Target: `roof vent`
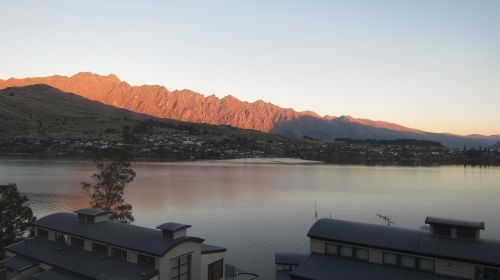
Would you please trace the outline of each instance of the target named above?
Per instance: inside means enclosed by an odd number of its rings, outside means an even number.
[[[93,223],[97,223],[105,221],[107,221],[111,212],[102,210],[101,209],[91,208],[82,208],[84,209],[79,209],[74,211],[77,215],[78,221],[80,222]]]
[[[472,221],[451,219],[435,217],[430,216],[426,218],[425,223],[430,225],[430,230],[431,234],[456,238],[474,239],[476,240],[480,239],[480,230],[484,230],[485,226],[484,222],[480,221]]]
[[[191,225],[176,223],[172,222],[168,222],[160,225],[155,228],[162,230],[162,238],[165,239],[176,239],[184,237],[188,236],[187,235],[187,229],[191,227]]]

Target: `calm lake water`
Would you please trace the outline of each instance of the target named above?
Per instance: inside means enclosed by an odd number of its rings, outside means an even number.
[[[314,206],[317,201],[319,216],[376,223],[381,223],[375,213],[389,214],[395,217],[398,226],[417,228],[423,225],[425,216],[430,215],[482,220],[486,221],[486,230],[483,235],[492,238],[500,237],[500,168],[465,168],[461,166],[435,167],[387,167],[341,166],[305,163],[291,160],[238,160],[173,163],[135,163],[134,168],[137,173],[136,179],[126,190],[126,200],[133,205],[137,225],[152,227],[168,221],[174,221],[191,224],[190,234],[202,236],[207,242],[228,248],[226,261],[250,272],[256,272],[264,279],[274,278],[273,265],[275,252],[307,252],[308,248],[306,233],[314,221]],[[37,217],[60,211],[69,211],[88,206],[88,202],[81,192],[79,182],[89,179],[95,167],[89,162],[54,160],[29,160],[0,158],[0,183],[16,182],[21,191],[28,194]]]

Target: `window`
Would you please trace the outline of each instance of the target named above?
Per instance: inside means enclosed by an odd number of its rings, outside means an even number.
[[[355,251],[355,255],[356,259],[362,260],[366,260],[366,262],[369,258],[369,250],[367,249],[360,248],[356,248]]]
[[[107,251],[106,246],[102,244],[92,242],[92,251],[101,255],[107,255]]]
[[[416,267],[416,259],[415,257],[402,255],[400,260],[401,262],[401,266],[405,268],[410,268],[415,269]]]
[[[208,269],[208,280],[218,280],[222,278],[223,278],[223,267],[224,269],[223,259],[221,259],[211,264],[209,264]]]
[[[459,227],[457,229],[457,237],[462,238],[472,239],[476,239],[476,230],[471,228]]]
[[[439,235],[447,236],[451,236],[451,227],[447,226],[437,225],[433,225],[433,230],[434,234]]]
[[[353,255],[353,248],[348,246],[340,246],[340,255],[344,257],[352,257]]]
[[[38,236],[39,236],[43,237],[48,238],[48,231],[43,229],[38,228],[37,231]]]
[[[153,267],[155,267],[155,258],[150,256],[139,254],[138,255],[138,263],[141,264]]]
[[[111,256],[116,258],[121,259],[126,261],[127,259],[127,251],[113,247],[111,249]]]
[[[171,260],[171,280],[191,280],[190,267],[191,269],[191,255],[183,255],[185,256],[178,257]]]
[[[81,222],[85,222],[85,215],[79,214],[78,215],[78,221]]]
[[[477,267],[476,272],[476,278],[474,279],[483,280],[495,280],[499,279],[500,273],[496,270],[488,268],[481,267]]]
[[[326,243],[325,252],[326,255],[337,255],[338,253],[338,246],[335,244],[330,243]]]
[[[391,253],[383,253],[383,262],[384,264],[393,265],[398,265],[398,255]]]
[[[84,246],[84,240],[79,238],[73,237],[71,237],[71,245],[76,247],[83,248]]]
[[[434,260],[431,259],[419,258],[419,269],[425,271],[434,272]]]
[[[66,242],[67,238],[66,235],[65,235],[62,233],[56,233],[56,241],[61,241]]]

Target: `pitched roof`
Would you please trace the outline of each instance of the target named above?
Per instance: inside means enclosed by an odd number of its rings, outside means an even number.
[[[157,274],[155,269],[142,265],[131,263],[108,257],[103,257],[89,251],[67,245],[63,242],[58,242],[50,241],[42,237],[35,237],[6,247],[7,250],[21,256],[27,257],[60,269],[86,277],[98,280],[142,280],[151,278]]]
[[[361,280],[369,279],[378,280],[394,279],[417,280],[426,280],[443,279],[435,274],[387,266],[338,257],[312,254],[297,267],[290,275],[304,279],[325,280],[338,279]]]
[[[169,223],[165,223],[158,226],[155,228],[162,230],[173,231],[171,232],[178,231],[184,229],[190,228],[192,226],[190,225],[184,224],[172,222],[167,222]]]
[[[207,244],[201,244],[201,254],[208,254],[224,252],[226,251],[226,248],[216,246]]]
[[[3,267],[10,269],[17,272],[21,272],[32,267],[36,265],[36,263],[30,260],[23,257],[18,256],[14,256],[0,261],[0,266]]]
[[[485,226],[484,222],[480,221],[475,221],[461,220],[445,218],[428,216],[425,220],[425,224],[438,225],[456,226],[463,227],[476,229],[480,229],[484,230]]]
[[[35,275],[34,276],[33,278],[37,280],[90,280],[92,279],[73,273],[67,272],[63,270],[54,268],[52,268]]]
[[[76,210],[73,213],[80,214],[91,216],[99,216],[103,215],[110,214],[110,212],[99,209],[93,208],[84,208]]]
[[[500,241],[496,240],[472,240],[456,238],[452,238],[433,235],[426,231],[409,229],[379,225],[325,218],[319,220],[312,226],[307,235],[311,238],[321,239],[362,246],[398,251],[407,253],[418,254],[434,257],[438,257],[467,262],[498,266],[500,265]]]
[[[76,214],[66,213],[56,213],[41,218],[34,223],[34,225],[48,229],[57,231],[101,242],[158,256],[162,256],[172,248],[184,242],[195,242],[202,243],[204,240],[198,237],[192,237],[188,236],[175,239],[163,239],[159,230],[127,224],[109,221],[97,223],[86,223],[78,222]]]

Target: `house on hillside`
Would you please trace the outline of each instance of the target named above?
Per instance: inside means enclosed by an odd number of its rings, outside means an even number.
[[[485,229],[484,223],[431,217],[427,217],[425,221],[429,226],[429,230],[417,230],[332,219],[320,219],[312,226],[307,235],[310,239],[310,253],[305,255],[289,254],[275,254],[276,279],[283,280],[311,279],[320,280],[402,279],[409,280],[442,279],[459,279],[496,280],[500,279],[500,241],[480,238],[480,231]]]
[[[224,257],[226,249],[204,243],[203,238],[188,236],[189,225],[169,222],[158,226],[154,229],[109,221],[109,212],[87,208],[77,210],[73,213],[57,213],[46,216],[36,221],[33,225],[35,236],[27,240],[6,247],[6,260],[0,261],[0,265],[8,270],[7,279],[68,280],[96,279],[103,280],[117,279],[132,280],[219,280],[224,278]]]

